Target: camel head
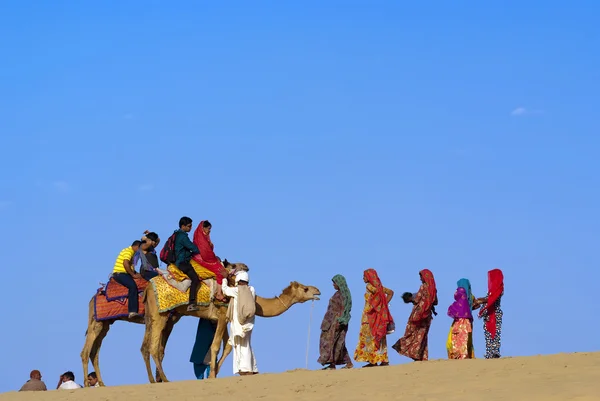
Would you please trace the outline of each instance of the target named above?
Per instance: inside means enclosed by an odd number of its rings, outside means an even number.
[[[238,262],[236,263],[231,263],[226,259],[225,259],[222,264],[229,273],[229,275],[235,275],[237,272],[242,271],[249,271],[249,267],[246,264]]]
[[[307,286],[300,283],[294,281],[290,283],[290,286],[285,289],[283,293],[291,296],[293,301],[292,303],[303,303],[310,300],[320,300],[319,296],[321,293],[319,289],[313,286]]]
[[[228,273],[227,279],[230,286],[235,286],[235,275],[237,272],[244,271],[249,271],[249,269],[247,265],[243,263],[238,262],[236,263],[230,263],[226,258],[222,263]]]

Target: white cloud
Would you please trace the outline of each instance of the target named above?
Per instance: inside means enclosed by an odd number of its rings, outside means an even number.
[[[527,110],[523,107],[519,107],[515,109],[511,112],[511,115],[515,116],[519,116],[523,115],[527,113]]]
[[[67,182],[58,180],[60,181],[54,181],[52,184],[53,187],[57,190],[62,192],[66,192],[69,191],[70,187],[70,186]]]
[[[141,191],[150,191],[154,189],[154,185],[152,184],[143,184],[139,186],[138,185],[138,190]]]
[[[533,110],[527,109],[524,107],[517,107],[517,108],[513,110],[510,114],[513,116],[519,117],[527,115],[536,115],[543,114],[543,110]]]

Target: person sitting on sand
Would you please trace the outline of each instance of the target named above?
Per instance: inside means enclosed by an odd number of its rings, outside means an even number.
[[[143,278],[148,281],[160,274],[155,270],[159,267],[158,257],[156,253],[156,248],[160,242],[159,236],[154,232],[145,231],[144,235],[141,240],[141,245],[135,254],[133,260],[134,268],[137,268]]]
[[[359,336],[359,341],[354,354],[354,359],[358,362],[368,362],[364,367],[373,367],[380,363],[379,367],[389,365],[386,336],[392,329],[394,325],[393,319],[389,311],[388,305],[394,294],[392,290],[383,286],[378,276],[377,272],[373,269],[364,270],[363,279],[366,284],[365,305],[361,320],[361,326]]]
[[[391,347],[400,354],[408,357],[416,361],[424,361],[428,360],[428,334],[435,311],[435,307],[438,303],[436,284],[432,272],[427,269],[423,269],[419,273],[422,284],[416,295],[410,300],[414,305],[406,327],[404,336]]]
[[[92,372],[88,374],[87,378],[88,382],[91,387],[100,387],[96,372]]]
[[[481,305],[481,309],[479,313],[479,318],[484,318],[484,332],[486,343],[486,348],[485,359],[500,358],[501,334],[503,312],[501,308],[501,301],[504,291],[503,274],[500,269],[494,269],[488,272],[488,293],[486,297],[480,298],[475,301],[476,305]]]
[[[213,225],[207,220],[200,223],[194,233],[193,240],[194,244],[198,247],[199,253],[193,256],[194,260],[214,274],[216,282],[221,283],[224,277],[227,277],[227,272],[220,260],[214,252],[214,245],[211,240],[210,234]],[[224,299],[221,286],[217,286],[217,290],[215,296],[218,301],[223,301]]]
[[[47,391],[47,388],[44,382],[41,380],[42,378],[41,372],[38,370],[32,370],[30,373],[30,379],[23,385],[19,391]]]
[[[174,252],[175,250],[175,265],[192,281],[189,290],[189,298],[187,311],[197,311],[199,308],[196,303],[197,293],[201,283],[200,279],[192,265],[190,263],[191,258],[199,253],[198,247],[190,241],[188,234],[192,228],[192,219],[185,216],[179,220],[179,230],[175,231],[176,234]]]
[[[353,365],[345,343],[352,305],[352,298],[345,279],[343,275],[335,275],[332,280],[333,286],[336,291],[329,301],[328,308],[321,324],[320,348],[320,355],[318,361],[321,365],[325,366],[324,370],[336,369],[336,365],[346,364],[343,369],[351,369]]]
[[[231,335],[229,341],[233,348],[233,374],[248,375],[258,374],[257,364],[255,356],[251,346],[251,337],[255,319],[255,291],[253,287],[249,285],[249,274],[245,271],[239,271],[235,277],[236,287],[228,287],[227,278],[222,279],[222,287],[224,295],[233,298],[233,302],[230,302],[228,313],[228,319],[230,322]]]
[[[67,371],[62,375],[60,376],[59,381],[57,387],[57,389],[66,389],[68,390],[73,389],[77,389],[82,388],[79,384],[75,383],[75,377],[72,371]]]
[[[128,288],[128,308],[129,318],[139,316],[138,311],[138,289],[134,279],[142,276],[135,272],[132,262],[134,254],[138,251],[141,241],[135,240],[130,247],[125,248],[119,253],[114,266],[112,276],[116,282]]]

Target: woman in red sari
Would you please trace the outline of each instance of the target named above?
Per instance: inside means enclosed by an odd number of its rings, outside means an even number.
[[[200,252],[192,257],[193,259],[202,266],[214,273],[216,282],[220,284],[227,273],[220,259],[219,259],[214,252],[214,245],[210,238],[210,234],[212,227],[211,223],[206,220],[199,224],[194,233],[193,242],[198,248]],[[221,285],[217,285],[217,289],[216,298],[221,301],[224,300]]]
[[[503,272],[499,269],[493,269],[488,272],[488,293],[486,297],[480,298],[475,301],[477,305],[482,305],[479,314],[479,318],[484,318],[484,332],[486,343],[486,348],[485,359],[500,358],[501,334],[503,312],[501,308],[501,300],[504,293],[504,281]]]
[[[422,284],[417,294],[413,297],[412,302],[414,306],[408,321],[404,336],[397,341],[392,347],[400,354],[408,357],[416,361],[424,361],[428,360],[428,334],[433,316],[435,313],[435,307],[438,303],[436,285],[434,277],[431,271],[425,269],[419,272],[421,278]]]
[[[393,319],[389,311],[388,305],[394,295],[393,291],[387,288],[383,287],[375,269],[369,269],[364,272],[363,279],[366,284],[365,305],[362,316],[359,337],[359,342],[354,354],[354,359],[358,362],[368,362],[364,367],[368,367],[377,366],[378,362],[380,367],[389,365],[386,336],[388,332],[393,325]]]

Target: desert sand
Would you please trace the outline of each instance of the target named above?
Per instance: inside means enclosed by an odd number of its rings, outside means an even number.
[[[276,374],[262,374],[250,377],[232,377],[213,380],[191,381],[73,390],[65,390],[42,392],[12,392],[0,394],[0,401],[60,401],[164,400],[246,400],[283,401],[302,400],[311,401],[350,400],[394,400],[453,401],[482,400],[491,401],[502,400],[553,401],[578,400],[600,400],[600,353],[578,353],[542,356],[507,358],[496,360],[432,361],[384,367],[329,371],[310,371],[300,370]]]

